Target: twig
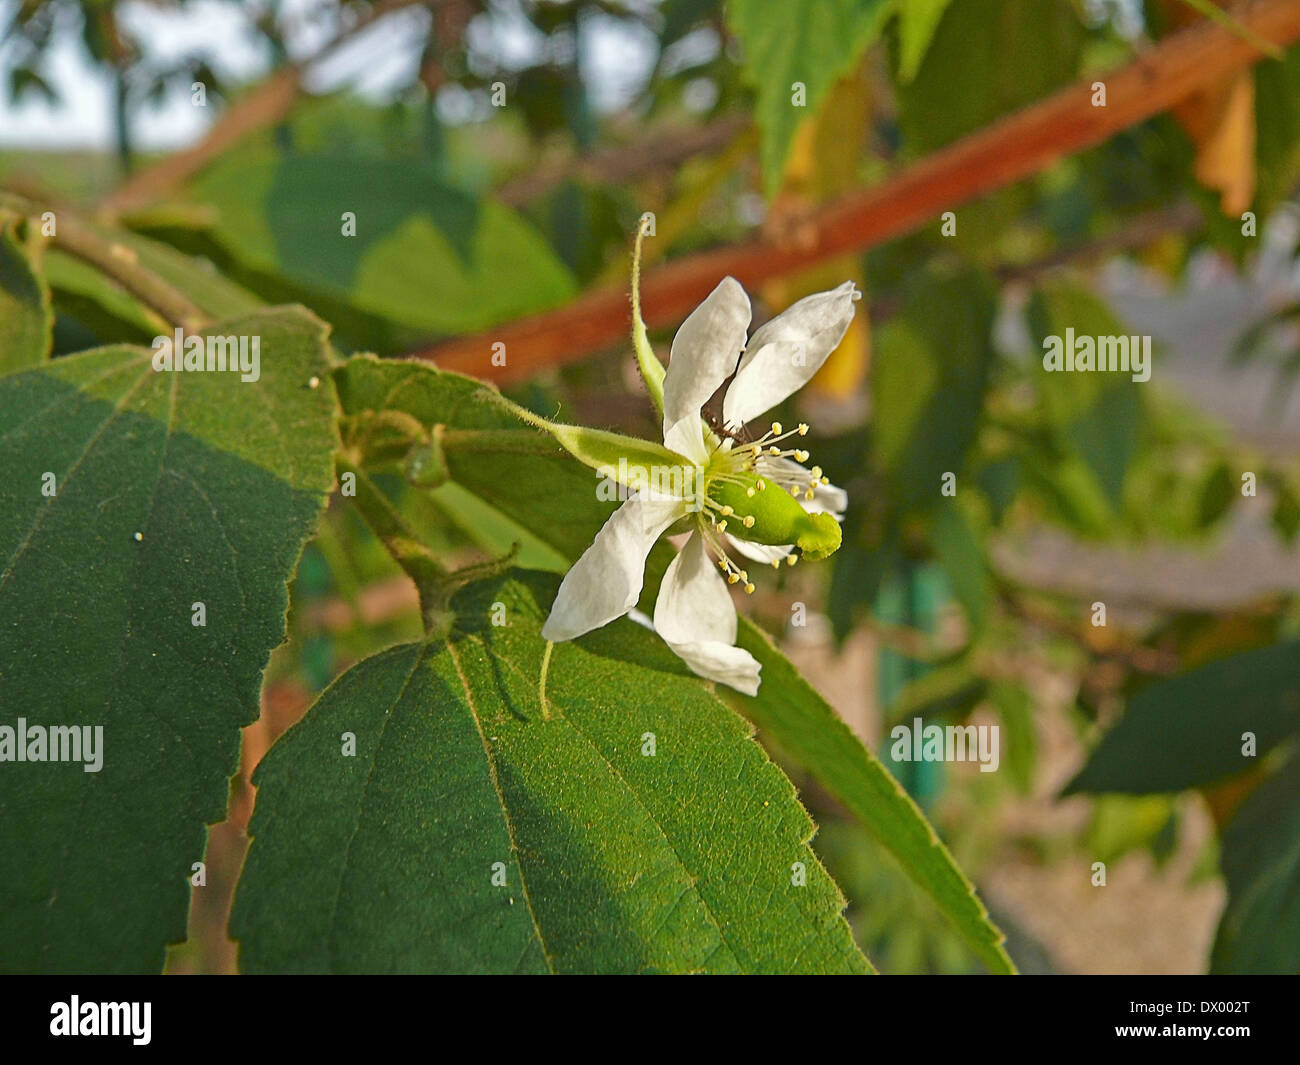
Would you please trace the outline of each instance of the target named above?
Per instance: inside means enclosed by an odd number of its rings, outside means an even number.
[[[1201,21],[1169,37],[1113,74],[1080,82],[960,140],[914,164],[871,189],[849,195],[812,215],[793,241],[758,239],[684,257],[647,275],[642,292],[647,324],[659,328],[679,322],[727,274],[752,287],[835,256],[874,247],[913,230],[945,211],[1041,171],[1061,157],[1096,145],[1118,132],[1172,107],[1193,91],[1250,65],[1260,54],[1235,31]],[[626,287],[619,285],[590,292],[567,306],[417,351],[412,356],[452,369],[502,381],[519,380],[542,368],[575,361],[620,342],[629,335],[630,321]],[[1233,10],[1233,19],[1266,40],[1286,45],[1300,38],[1300,4],[1293,0],[1249,0]],[[493,367],[490,356],[494,342],[504,342],[512,355],[504,367]],[[1092,81],[1106,82],[1108,106],[1092,106]]]
[[[127,245],[107,239],[62,208],[56,214],[55,233],[48,239],[50,244],[85,262],[116,282],[129,293],[160,315],[170,324],[191,331],[198,331],[211,319],[184,294],[139,262],[136,251]],[[44,209],[41,205],[12,193],[0,191],[0,204],[29,217],[36,224]]]

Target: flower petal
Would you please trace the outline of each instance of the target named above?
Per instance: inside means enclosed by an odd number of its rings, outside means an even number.
[[[744,346],[751,317],[750,302],[742,287],[734,278],[726,277],[685,320],[674,337],[664,383],[664,442],[667,447],[697,462],[707,461],[700,416],[702,406],[734,371]]]
[[[625,502],[607,521],[588,548],[564,577],[548,618],[542,629],[542,638],[557,642],[572,639],[626,614],[639,598],[643,584],[645,561],[657,538],[686,511],[682,500],[660,497],[645,497],[639,494]]]
[[[733,429],[762,414],[802,387],[821,366],[845,335],[854,314],[854,302],[860,295],[850,280],[832,290],[805,297],[758,329],[750,341],[725,398],[723,414],[725,424]]]
[[[793,545],[772,546],[743,540],[728,533],[724,533],[732,548],[738,553],[751,560],[769,565],[784,558],[795,550]]]
[[[759,690],[761,665],[749,652],[737,647],[716,641],[687,645],[668,642],[669,648],[682,659],[696,675],[724,684],[750,696],[756,695]]]
[[[707,556],[701,536],[694,532],[665,574],[655,609],[655,628],[667,644],[696,674],[730,686],[753,696],[758,690],[760,665],[748,652],[734,646],[737,630],[737,615],[725,582]]]

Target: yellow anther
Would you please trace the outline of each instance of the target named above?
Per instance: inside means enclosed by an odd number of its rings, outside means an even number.
[[[733,508],[728,505],[724,505],[721,509],[720,513],[721,513],[723,517],[727,517],[731,516],[734,512]]]
[[[823,474],[823,469],[819,466],[813,466],[811,470],[811,475],[814,480],[821,478]]]
[[[715,527],[718,532],[725,532],[727,524],[726,520],[719,521]]]
[[[760,478],[756,483],[757,490],[765,490],[766,486],[766,482]]]
[[[813,500],[814,496],[814,492],[812,488],[808,488],[805,493],[804,498],[807,502]]]
[[[755,495],[755,491],[754,487],[749,487],[746,491],[747,497],[752,497]]]
[[[755,517],[752,515],[748,515],[743,518],[743,523],[746,528],[752,528],[755,523]]]
[[[822,476],[819,483],[824,486],[828,485],[830,484],[828,476]]]
[[[768,454],[772,456],[780,456],[780,449],[777,445],[773,445],[768,448]]]
[[[779,570],[781,562],[780,559],[774,559],[771,564],[775,570]]]
[[[793,497],[797,499],[800,493],[798,486],[790,486],[790,493]]]
[[[733,572],[728,574],[727,579],[728,584],[737,584],[740,578],[738,574]]]
[[[805,462],[809,457],[809,452],[801,449],[795,451],[794,454],[795,459],[799,462]]]
[[[800,436],[804,436],[808,433],[810,428],[808,424],[802,422],[798,427],[797,431]]]
[[[797,560],[797,556],[795,554],[791,553],[784,558],[788,566],[794,566]]]
[[[773,422],[771,426],[771,430],[774,435],[780,435],[783,431],[781,423],[777,422]]]
[[[725,572],[728,567],[727,561],[724,559],[718,559],[717,563],[721,569]]]
[[[750,583],[746,583],[745,588],[746,594],[751,594],[755,591],[755,586],[752,582]]]

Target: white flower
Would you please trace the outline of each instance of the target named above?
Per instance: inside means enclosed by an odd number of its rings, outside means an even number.
[[[790,396],[812,377],[843,338],[860,297],[852,282],[802,299],[758,329],[746,343],[752,308],[738,281],[727,276],[687,318],[675,336],[663,385],[663,442],[682,462],[677,478],[663,477],[642,486],[614,513],[564,579],[541,635],[552,642],[572,639],[628,613],[640,597],[646,558],[657,540],[675,526],[691,535],[665,573],[654,611],[654,628],[695,673],[752,695],[758,691],[760,665],[747,651],[736,647],[737,615],[727,585],[742,583],[748,593],[754,591],[747,572],[729,557],[728,548],[745,558],[777,566],[796,562],[796,549],[811,558],[825,557],[840,545],[839,520],[847,503],[844,491],[829,484],[819,467],[806,468],[807,451],[780,445],[809,431],[805,423],[787,432],[774,422],[770,431],[748,444],[713,432],[701,418],[702,407],[734,371],[723,405],[723,420],[732,433]],[[681,491],[664,490],[666,484],[681,485]]]

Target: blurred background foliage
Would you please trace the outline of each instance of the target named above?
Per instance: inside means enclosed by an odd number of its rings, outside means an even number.
[[[893,764],[986,895],[1022,969],[1178,968],[1187,953],[1128,956],[1070,945],[1093,935],[1082,898],[1101,890],[1170,939],[1183,933],[1152,901],[1225,883],[1190,909],[1203,965],[1222,971],[1300,970],[1300,794],[1294,750],[1300,726],[1298,411],[1291,392],[1300,364],[1300,49],[1293,47],[1085,150],[956,209],[954,233],[937,217],[912,234],[769,281],[755,297],[759,317],[850,277],[866,292],[858,321],[792,415],[814,422],[821,465],[850,495],[844,546],[829,566],[783,570],[754,596],[755,611],[883,759],[896,721],[1000,724],[1000,771]],[[629,236],[643,211],[656,212],[652,264],[759,235],[797,243],[810,211],[872,185],[1068,84],[1097,81],[1203,16],[1182,0],[440,0],[376,3],[226,3],[264,63],[256,77],[230,76],[218,37],[180,53],[153,45],[142,9],[183,19],[198,1],[12,0],[0,10],[10,104],[57,109],[78,87],[52,77],[47,57],[71,35],[111,87],[113,152],[35,150],[5,139],[0,164],[5,187],[127,227],[135,254],[213,314],[234,314],[262,303],[303,302],[332,324],[339,348],[395,356],[561,306],[603,284],[626,285]],[[245,767],[344,666],[419,628],[415,604],[395,564],[346,508],[332,508],[296,579],[291,640],[268,673],[266,732],[246,737]],[[979,964],[859,826],[795,772],[821,830],[815,844],[846,893],[859,943],[885,972],[973,972]],[[538,412],[650,436],[654,430],[625,345],[510,381],[506,391]],[[528,530],[452,484],[430,493],[393,483],[408,520],[444,555],[469,558],[522,542],[521,563],[561,571],[564,561]],[[112,280],[54,248],[47,257],[59,352],[155,335],[157,318]],[[1042,338],[1065,333],[1156,336],[1153,378],[1042,372]],[[200,98],[216,129],[243,115],[234,134],[167,179],[169,154],[136,144],[153,111]],[[194,943],[175,966],[218,966],[223,930],[196,911]],[[358,90],[367,67],[386,62],[400,72],[382,92]],[[1258,401],[1246,411],[1215,400],[1245,390]],[[330,62],[340,70],[323,90],[312,72]],[[1107,887],[1092,887],[1092,862],[1108,863]],[[338,239],[348,211],[357,215],[355,239]],[[1242,733],[1255,733],[1257,753],[1241,757]],[[808,604],[808,625],[789,624],[797,603]],[[231,815],[247,817],[247,781]],[[397,29],[367,46],[384,21]]]

